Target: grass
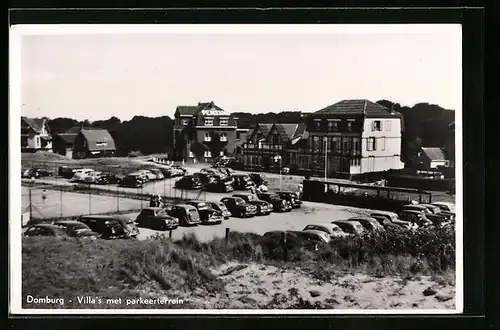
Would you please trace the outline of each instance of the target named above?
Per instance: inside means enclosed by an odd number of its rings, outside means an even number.
[[[163,235],[158,235],[146,240],[84,241],[76,239],[23,238],[22,260],[23,264],[23,295],[58,297],[66,299],[65,308],[104,308],[117,307],[112,305],[91,304],[79,305],[76,301],[76,296],[93,296],[105,298],[136,297],[157,298],[167,296],[171,299],[200,289],[209,294],[224,292],[224,285],[219,278],[212,273],[212,269],[230,261],[276,265],[274,266],[298,268],[325,282],[338,275],[361,272],[377,276],[400,276],[407,279],[413,276],[430,275],[436,278],[445,278],[454,268],[454,247],[448,252],[442,246],[454,242],[452,229],[440,228],[433,231],[401,232],[389,232],[377,238],[368,236],[355,239],[339,239],[320,247],[318,251],[310,251],[290,240],[288,261],[284,261],[279,241],[274,238],[264,238],[258,234],[232,232],[227,240],[218,238],[206,243],[199,242],[194,235],[187,235],[176,241],[171,241]],[[190,305],[153,305],[140,306],[133,304],[119,308],[186,308]],[[385,238],[404,241],[399,245],[386,244]],[[35,308],[62,308],[56,305],[36,305]],[[425,239],[433,239],[430,244],[421,244]],[[34,308],[23,301],[25,308]]]

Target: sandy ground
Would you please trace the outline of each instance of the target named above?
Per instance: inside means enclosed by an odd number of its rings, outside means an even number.
[[[389,277],[377,278],[362,274],[340,276],[329,281],[321,281],[298,269],[286,270],[275,267],[255,264],[246,264],[230,263],[213,270],[218,277],[224,281],[226,292],[217,294],[209,293],[201,289],[196,290],[188,295],[179,295],[183,300],[199,308],[212,309],[218,308],[237,309],[315,309],[455,309],[455,288],[453,283],[438,283],[425,276],[415,280],[404,280]]]

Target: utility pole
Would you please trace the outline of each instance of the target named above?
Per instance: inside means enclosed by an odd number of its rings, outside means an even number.
[[[30,222],[32,218],[32,190],[30,187],[29,192],[29,208]]]
[[[325,171],[324,173],[325,181],[327,181],[327,163],[328,163],[327,159],[328,149],[328,139],[329,138],[325,137]]]

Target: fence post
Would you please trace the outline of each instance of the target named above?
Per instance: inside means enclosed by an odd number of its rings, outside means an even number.
[[[91,209],[91,192],[89,189],[89,214],[92,214]]]
[[[169,239],[173,239],[172,238],[173,231],[171,230],[169,230]]]
[[[117,200],[117,212],[119,212],[119,188],[117,184],[117,190],[116,188],[117,194],[116,193]]]
[[[282,247],[283,253],[283,260],[286,261],[288,260],[288,254],[286,242],[287,239],[286,236],[287,235],[286,232],[282,232],[281,235],[281,242],[280,242]]]
[[[30,222],[32,218],[32,188],[30,188],[29,191],[29,208]]]
[[[62,219],[63,215],[63,192],[64,191],[60,190],[60,216]]]
[[[230,228],[225,228],[225,241],[226,243],[230,240],[229,239]]]

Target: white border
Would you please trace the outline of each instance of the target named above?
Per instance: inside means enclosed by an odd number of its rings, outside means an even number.
[[[281,315],[299,314],[307,315],[346,314],[371,314],[375,315],[390,314],[458,314],[463,312],[463,172],[461,166],[456,166],[456,204],[457,210],[456,233],[456,286],[455,309],[439,310],[357,310],[353,309],[345,310],[338,309],[330,310],[205,310],[162,309],[158,310],[142,309],[22,309],[22,272],[21,263],[22,257],[21,226],[11,226],[20,223],[21,213],[21,198],[12,198],[12,196],[21,196],[21,183],[19,172],[21,165],[20,141],[21,91],[21,41],[23,36],[32,35],[117,34],[250,34],[334,34],[429,33],[444,33],[461,29],[459,24],[386,24],[376,25],[369,24],[352,25],[340,24],[336,25],[316,24],[244,25],[181,25],[14,25],[10,27],[9,88],[9,161],[9,218],[14,220],[9,221],[10,245],[10,290],[9,309],[11,314],[65,314],[69,315],[84,314],[99,314],[103,315],[116,314],[223,314],[258,314]],[[462,150],[462,109],[455,109],[456,164],[463,165]],[[461,57],[462,51],[461,46],[456,55]],[[463,91],[459,90],[460,99]]]

